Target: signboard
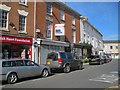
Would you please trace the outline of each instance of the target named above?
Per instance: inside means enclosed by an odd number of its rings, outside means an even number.
[[[21,37],[8,36],[0,36],[0,42],[7,43],[21,44],[32,44],[32,38],[21,38],[23,37],[19,38]]]
[[[55,24],[55,36],[64,36],[65,35],[64,28],[65,24]]]

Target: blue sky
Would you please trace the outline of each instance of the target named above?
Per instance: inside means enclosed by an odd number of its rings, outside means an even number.
[[[67,2],[65,3],[76,11],[83,15],[83,16],[87,16],[88,17],[88,21],[94,26],[101,32],[103,36],[103,40],[118,40],[118,3],[116,2]]]

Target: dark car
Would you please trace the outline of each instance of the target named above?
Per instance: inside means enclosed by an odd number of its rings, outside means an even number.
[[[71,70],[71,68],[75,68],[82,69],[83,68],[83,64],[81,60],[75,59],[74,60],[74,55],[72,53],[68,52],[52,52],[48,53],[47,59],[46,62],[47,60],[47,65],[52,69],[50,70],[57,69],[61,69],[66,73],[70,72]]]
[[[105,62],[103,56],[99,55],[93,55],[89,56],[89,65],[94,64],[100,64],[100,65],[104,63]]]

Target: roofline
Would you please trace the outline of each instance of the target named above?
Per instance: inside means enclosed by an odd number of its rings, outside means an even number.
[[[97,31],[103,38],[103,35],[91,24],[88,20],[84,21],[86,22],[93,27],[95,31]]]
[[[73,13],[77,15],[79,16],[77,17],[81,16],[82,16],[82,15],[67,5],[65,3],[61,2],[53,2],[61,6],[66,10],[69,11],[72,15]],[[74,16],[75,16],[75,15],[74,14]]]
[[[120,43],[120,40],[103,40],[104,43]]]

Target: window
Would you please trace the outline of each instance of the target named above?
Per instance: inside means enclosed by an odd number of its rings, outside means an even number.
[[[116,49],[118,49],[118,46],[116,46]]]
[[[58,59],[58,54],[53,52],[52,52],[48,54],[47,59],[52,59],[53,61],[57,61]]]
[[[47,3],[47,14],[53,15],[52,14],[52,4],[51,3]]]
[[[0,28],[2,28],[7,29],[8,27],[8,12],[4,10],[1,10],[0,11],[2,11],[1,15],[0,16]]]
[[[76,41],[76,33],[75,29],[72,29],[72,43],[75,43]]]
[[[2,63],[2,67],[11,67],[16,66],[16,65],[15,61],[5,61]]]
[[[67,55],[68,60],[69,59],[73,59],[73,55],[70,53],[66,53]]]
[[[75,25],[75,18],[76,17],[72,16],[72,24]]]
[[[29,60],[23,60],[25,61],[25,65],[28,66],[40,66],[35,63]]]
[[[52,22],[48,20],[46,22],[46,38],[52,38]]]
[[[23,60],[16,60],[16,65],[19,66],[24,66],[24,64]]]
[[[19,31],[26,31],[26,16],[20,15],[19,16]]]
[[[60,54],[61,58],[66,59],[66,56],[64,52],[60,52]]]
[[[25,5],[27,5],[27,0],[19,0],[19,3]]]
[[[113,49],[112,45],[111,47],[110,45],[110,49]]]
[[[60,15],[61,20],[65,20],[65,14],[63,10],[61,10],[60,13],[61,17]]]

